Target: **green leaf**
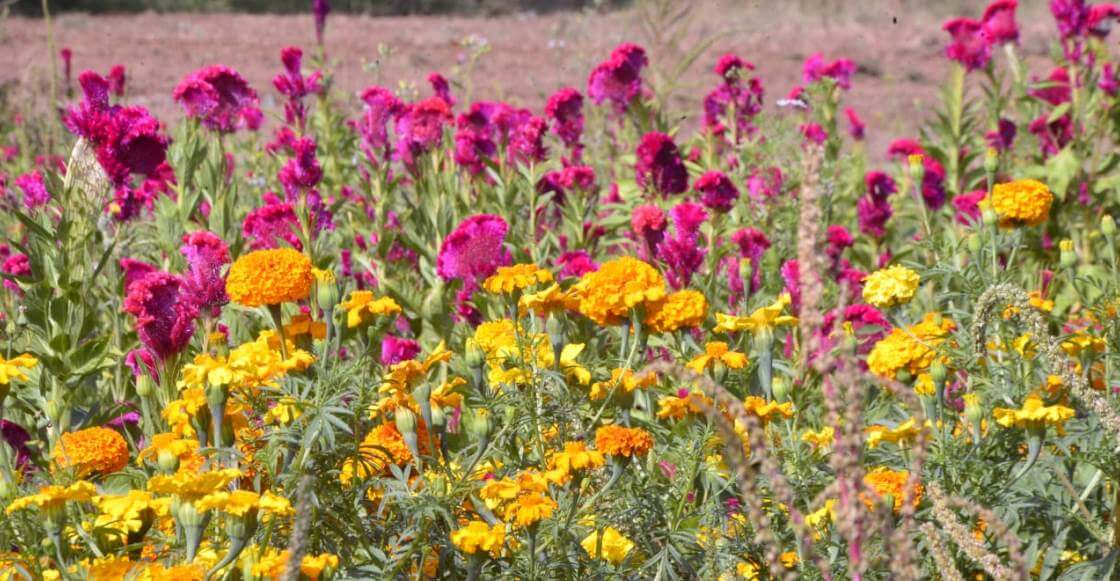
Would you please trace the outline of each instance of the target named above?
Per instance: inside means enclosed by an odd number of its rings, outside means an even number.
[[[1064,200],[1070,185],[1081,169],[1081,163],[1071,147],[1067,147],[1046,161],[1046,172],[1048,184],[1051,190],[1059,200]]]

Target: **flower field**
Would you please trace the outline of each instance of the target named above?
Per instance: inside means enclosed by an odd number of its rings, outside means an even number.
[[[0,434],[0,579],[770,579],[1108,579],[1120,574],[1120,353],[1120,266],[1115,215],[1120,211],[1120,72],[1111,28],[1120,18],[1118,5],[1051,0],[1052,32],[1044,48],[1021,41],[1017,0],[1001,0],[943,23],[943,57],[952,65],[927,124],[881,151],[868,151],[863,112],[844,101],[863,69],[825,46],[804,61],[799,87],[770,87],[743,53],[694,64],[709,71],[698,111],[677,110],[669,76],[643,46],[628,41],[601,55],[581,86],[559,88],[541,104],[470,100],[470,67],[429,75],[427,87],[371,85],[355,96],[335,86],[326,0],[312,2],[317,44],[279,48],[272,87],[252,86],[233,65],[208,65],[187,75],[166,98],[178,113],[162,120],[129,99],[127,63],[105,71],[72,71],[70,49],[62,49],[48,95],[58,110],[0,109]],[[1022,55],[1048,49],[1044,69]]]

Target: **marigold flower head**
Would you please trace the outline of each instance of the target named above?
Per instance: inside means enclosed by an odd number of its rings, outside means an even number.
[[[681,389],[676,395],[666,396],[658,400],[658,411],[656,417],[660,419],[667,419],[680,420],[691,414],[699,414],[703,412],[702,403],[711,406],[715,404],[712,399],[700,392]]]
[[[8,385],[14,378],[23,381],[29,380],[24,370],[33,368],[38,364],[38,360],[34,356],[27,354],[22,354],[10,359],[5,359],[0,356],[0,385]]]
[[[998,408],[993,409],[993,416],[1001,426],[1031,429],[1043,429],[1048,425],[1052,425],[1061,429],[1065,422],[1074,417],[1077,413],[1071,408],[1060,405],[1045,405],[1041,397],[1035,393],[1027,397],[1020,409]]]
[[[792,402],[779,403],[775,401],[768,401],[763,398],[756,396],[747,396],[743,401],[743,405],[747,412],[757,417],[761,422],[764,425],[773,419],[780,417],[784,419],[790,419],[793,415],[793,406]]]
[[[137,457],[137,464],[147,461],[162,463],[164,457],[171,458],[180,461],[194,455],[200,446],[196,438],[183,438],[178,434],[171,432],[154,434],[148,442],[148,446],[140,451]]]
[[[239,470],[231,468],[199,473],[180,472],[172,475],[160,475],[152,477],[148,482],[148,490],[152,492],[177,496],[184,502],[192,502],[206,496],[223,490],[231,481],[243,475]]]
[[[399,304],[390,297],[374,298],[372,291],[358,290],[351,293],[347,299],[338,305],[347,313],[347,327],[352,328],[367,324],[379,316],[387,316],[400,314],[402,310]]]
[[[102,475],[114,473],[126,467],[129,461],[129,452],[127,443],[117,431],[103,427],[94,427],[86,429],[62,434],[52,453],[55,464],[62,469],[73,468],[79,477],[83,478],[92,475]]]
[[[647,309],[644,323],[653,333],[670,333],[682,328],[692,328],[700,326],[705,318],[708,304],[706,297],[700,292],[693,290],[680,290],[667,295],[663,300],[652,302]]]
[[[890,496],[893,500],[893,510],[898,513],[903,505],[906,485],[910,477],[909,471],[895,471],[884,467],[880,467],[868,472],[864,477],[864,484],[876,495],[881,498]],[[911,491],[913,505],[917,506],[920,502],[924,488],[921,484],[916,483]],[[861,494],[861,499],[868,508],[873,510],[875,501],[867,495]]]
[[[616,325],[627,319],[631,310],[649,305],[664,298],[666,294],[664,277],[654,267],[640,260],[630,257],[621,257],[603,263],[598,270],[585,274],[576,285],[580,295],[579,312],[602,326]]]
[[[895,328],[886,337],[875,344],[867,358],[867,364],[872,373],[881,377],[893,379],[898,372],[904,370],[916,375],[929,368],[937,354],[936,349],[955,328],[955,324],[949,318],[928,312],[918,324],[903,329]]]
[[[884,442],[890,442],[898,444],[900,446],[907,446],[916,439],[920,432],[920,429],[915,418],[910,418],[894,427],[879,424],[870,426],[865,428],[866,440],[867,445],[871,448],[875,448]]]
[[[482,286],[486,291],[495,294],[512,294],[538,284],[553,282],[553,276],[551,272],[531,263],[529,264],[517,264],[510,266],[501,266],[497,268],[497,272],[484,280]]]
[[[740,369],[746,366],[748,361],[745,354],[731,350],[726,342],[710,342],[705,345],[705,353],[697,356],[688,362],[687,367],[698,373],[702,373],[708,368],[720,363],[731,369]]]
[[[624,456],[628,457],[645,455],[652,447],[654,442],[651,434],[640,428],[630,428],[614,425],[607,425],[599,428],[596,432],[596,448],[605,455],[612,456]]]
[[[622,562],[634,547],[634,543],[624,536],[617,530],[612,527],[606,527],[601,531],[595,530],[581,541],[581,546],[590,556],[600,558],[616,565]]]
[[[593,383],[588,396],[593,400],[601,400],[613,392],[617,395],[628,395],[639,389],[647,389],[657,383],[657,375],[651,371],[639,374],[635,374],[632,370],[628,369],[617,368],[612,370],[610,379]]]
[[[122,539],[127,539],[128,533],[136,533],[151,525],[157,515],[166,515],[169,508],[169,499],[154,499],[149,492],[138,490],[130,490],[124,495],[106,495],[95,497],[94,502],[100,512],[93,522],[98,529],[116,531]]]
[[[357,457],[345,459],[339,474],[339,479],[343,486],[349,486],[355,478],[363,480],[371,476],[380,474],[386,471],[390,465],[402,466],[412,461],[413,457],[401,433],[393,423],[384,423],[377,426],[366,435],[359,446]],[[425,442],[427,438],[419,438],[419,442]]]
[[[476,520],[469,522],[467,526],[451,532],[451,541],[462,552],[469,555],[480,553],[488,553],[493,558],[498,558],[505,543],[505,524],[499,523],[489,527],[484,521]]]
[[[864,301],[876,307],[884,308],[907,303],[913,298],[920,284],[920,277],[916,272],[903,266],[896,265],[874,272],[866,277],[862,293]]]
[[[584,442],[578,441],[565,442],[563,449],[552,454],[548,461],[549,469],[567,476],[574,472],[589,470],[603,466],[605,462],[603,453],[596,450],[588,450]]]
[[[827,448],[831,446],[835,438],[835,428],[831,426],[826,426],[816,431],[808,430],[802,434],[801,441],[805,442],[811,445],[815,448]]]
[[[246,306],[253,307],[301,301],[309,296],[313,280],[311,261],[303,254],[291,248],[279,248],[254,251],[240,257],[233,263],[227,276],[226,289],[231,300]]]
[[[544,519],[549,518],[558,506],[556,502],[544,494],[540,492],[520,495],[515,501],[507,506],[505,512],[505,519],[522,528],[531,526]]]
[[[522,315],[531,310],[540,316],[546,316],[551,313],[564,310],[576,311],[579,307],[579,294],[573,290],[564,291],[556,282],[546,288],[534,293],[524,293],[518,301],[519,311]]]
[[[82,502],[90,501],[96,494],[96,488],[92,483],[85,481],[79,481],[68,486],[48,485],[41,488],[37,493],[15,499],[8,506],[5,511],[8,514],[33,506],[45,511],[49,511],[63,507],[69,501]]]
[[[775,327],[793,325],[797,323],[797,317],[781,314],[791,302],[790,294],[786,293],[779,296],[773,304],[758,308],[748,316],[739,316],[717,313],[716,318],[717,324],[713,331],[727,333],[734,332],[749,331],[756,334],[772,331]]]
[[[999,217],[1000,225],[1004,227],[1033,226],[1041,224],[1047,220],[1053,200],[1053,195],[1044,183],[1033,179],[1023,179],[1001,184],[996,184],[993,188],[990,198],[981,204],[989,204]]]

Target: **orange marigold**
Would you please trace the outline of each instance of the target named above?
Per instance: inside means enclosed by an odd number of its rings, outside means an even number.
[[[579,312],[601,325],[617,325],[627,318],[631,310],[662,300],[666,295],[664,278],[656,268],[640,260],[630,257],[621,257],[603,263],[598,270],[584,275],[576,286],[580,297]]]
[[[1031,179],[1025,179],[995,185],[990,196],[990,205],[999,217],[1000,225],[1004,227],[1012,227],[1024,225],[1031,226],[1039,225],[1047,220],[1050,208],[1053,201],[1053,195],[1045,184],[1037,180]]]
[[[708,304],[705,296],[700,292],[693,290],[682,290],[670,294],[660,301],[656,301],[648,306],[644,323],[649,329],[656,333],[670,333],[682,328],[696,327],[702,324],[705,317]]]
[[[391,423],[383,423],[369,432],[360,444],[357,457],[347,458],[342,465],[339,475],[340,484],[348,487],[355,478],[362,479],[379,474],[388,469],[389,464],[404,465],[412,461],[413,457],[396,425]],[[421,433],[418,441],[426,443],[427,438]]]
[[[94,427],[78,431],[62,434],[53,451],[53,460],[59,468],[74,468],[80,478],[96,474],[108,474],[116,472],[126,467],[129,461],[129,452],[127,442],[119,433],[112,429],[101,427]]]
[[[531,263],[498,267],[496,273],[485,280],[482,285],[487,292],[495,294],[512,294],[539,283],[547,283],[552,282],[553,276],[551,272]]]
[[[896,512],[900,511],[903,505],[905,493],[905,487],[911,474],[907,471],[895,471],[884,467],[880,467],[868,472],[864,478],[864,483],[874,494],[883,499],[890,497],[893,501],[893,510]],[[911,491],[913,505],[917,506],[921,499],[924,488],[920,483],[916,483]],[[860,494],[861,499],[869,509],[874,510],[875,500],[867,495]]]
[[[305,255],[291,248],[279,248],[251,252],[238,258],[231,267],[226,282],[226,290],[231,300],[242,305],[252,307],[300,301],[308,297],[314,280],[311,263]]]
[[[596,448],[604,454],[611,456],[623,456],[627,457],[645,455],[653,447],[653,438],[651,434],[639,428],[630,428],[614,425],[608,425],[599,428],[596,432]]]

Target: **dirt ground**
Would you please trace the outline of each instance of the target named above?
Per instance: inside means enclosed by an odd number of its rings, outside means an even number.
[[[879,155],[892,138],[914,135],[918,121],[928,115],[948,65],[940,53],[947,36],[939,27],[952,14],[979,17],[983,2],[949,2],[933,5],[913,0],[707,0],[679,13],[658,16],[648,0],[630,9],[609,13],[571,12],[484,17],[450,16],[377,18],[331,14],[327,28],[327,50],[338,86],[353,93],[373,83],[391,87],[410,83],[426,95],[425,76],[439,70],[461,85],[455,90],[460,100],[504,98],[540,112],[549,93],[567,84],[585,90],[587,74],[618,42],[631,41],[647,46],[655,69],[670,70],[705,39],[717,39],[682,77],[677,96],[684,111],[698,116],[700,98],[717,80],[709,69],[721,53],[731,50],[754,62],[765,84],[768,108],[799,82],[802,61],[816,51],[829,58],[850,57],[861,66],[845,102],[856,108],[868,125],[868,150]],[[311,14],[302,16],[161,14],[134,15],[63,15],[54,19],[56,46],[72,48],[75,74],[88,68],[104,72],[117,63],[127,66],[129,101],[147,106],[163,119],[172,121],[178,114],[169,94],[182,77],[199,66],[222,63],[240,70],[259,91],[267,108],[277,98],[270,79],[280,70],[279,51],[285,45],[314,46],[314,33]],[[0,52],[8,65],[0,68],[0,85],[17,83],[14,93],[30,100],[42,95],[50,65],[43,21],[11,17],[0,21]],[[1024,28],[1021,50],[1033,60],[1045,54],[1054,26],[1041,1],[1023,0],[1018,17]],[[466,45],[471,37],[490,48],[473,63]],[[1047,71],[1036,63],[1031,72],[1043,76]]]

